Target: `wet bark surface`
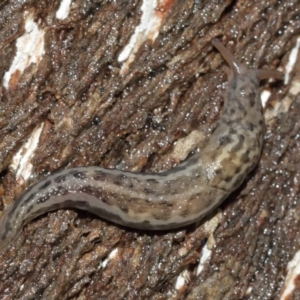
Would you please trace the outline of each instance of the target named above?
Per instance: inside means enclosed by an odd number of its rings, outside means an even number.
[[[160,3],[155,13],[162,23],[160,27],[149,34],[131,54],[130,59],[120,61],[120,56],[140,22],[142,15],[142,1],[79,1],[73,1],[68,17],[62,21],[55,16],[60,4],[56,1],[3,1],[0,5],[0,75],[2,79],[13,63],[17,50],[17,40],[26,33],[26,19],[31,18],[44,33],[44,52],[40,61],[30,64],[23,72],[15,71],[7,86],[0,84],[0,165],[1,171],[0,194],[3,211],[28,186],[54,171],[69,167],[94,165],[137,172],[157,172],[171,168],[198,147],[205,147],[205,141],[215,126],[221,112],[226,85],[226,76],[221,67],[225,62],[209,41],[217,36],[242,62],[254,68],[263,67],[285,71],[291,50],[295,46],[300,30],[300,4],[298,0],[280,1],[165,1]],[[300,129],[299,56],[288,83],[262,81],[261,90],[270,90],[271,96],[265,108],[266,128],[263,152],[259,164],[240,188],[202,223],[175,231],[154,233],[118,227],[91,214],[76,210],[62,210],[44,215],[29,223],[19,237],[0,257],[0,299],[279,299],[284,288],[288,264],[300,247]],[[32,176],[27,180],[18,179],[11,165],[16,153],[38,127],[42,130],[37,147],[30,161],[33,167]],[[200,272],[199,264],[206,253],[211,253]],[[298,299],[297,287],[291,299]]]

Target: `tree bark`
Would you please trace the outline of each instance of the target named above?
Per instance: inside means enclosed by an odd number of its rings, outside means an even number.
[[[159,232],[141,231],[120,227],[79,210],[61,210],[46,214],[30,222],[0,258],[0,299],[252,299],[300,299],[299,274],[290,262],[299,266],[300,230],[300,96],[299,53],[290,71],[291,51],[300,41],[300,0],[246,1],[242,0],[160,1],[152,8],[153,1],[102,1],[74,0],[65,16],[60,1],[7,1],[0,3],[0,75],[3,79],[0,89],[0,156],[1,179],[0,192],[3,211],[27,187],[50,173],[63,168],[94,165],[137,172],[159,172],[171,168],[196,149],[197,145],[204,146],[220,115],[227,80],[221,66],[226,64],[210,41],[217,36],[243,63],[252,68],[282,69],[286,76],[286,82],[263,81],[260,90],[271,94],[265,106],[266,130],[262,155],[259,164],[238,190],[200,224],[189,226],[180,230]],[[142,22],[148,23],[146,29],[140,27]],[[147,13],[151,17],[145,21]]]

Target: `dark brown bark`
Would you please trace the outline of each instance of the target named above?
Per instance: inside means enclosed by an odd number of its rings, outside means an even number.
[[[276,1],[213,0],[199,1],[163,1],[156,12],[163,22],[155,41],[147,39],[138,49],[131,63],[121,76],[122,63],[118,61],[118,56],[127,44],[141,18],[141,1],[73,1],[69,16],[62,21],[55,17],[60,1],[1,1],[0,6],[0,73],[1,79],[11,66],[17,49],[16,42],[25,32],[25,14],[30,15],[45,33],[45,53],[39,63],[30,65],[24,72],[16,72],[7,89],[1,83],[0,92],[0,165],[2,173],[0,191],[3,209],[17,197],[25,188],[50,172],[66,167],[96,165],[140,172],[157,172],[170,168],[184,158],[186,150],[175,148],[174,143],[184,138],[191,144],[189,151],[193,151],[193,143],[201,143],[214,127],[222,109],[222,96],[226,88],[226,77],[220,66],[225,63],[209,42],[216,36],[240,59],[253,67],[281,68],[284,72],[291,49],[295,46],[300,30],[300,0]],[[277,81],[270,84],[263,82],[261,88],[270,90],[272,96],[265,109],[267,128],[263,152],[259,164],[240,189],[230,196],[221,207],[221,213],[213,212],[207,220],[214,218],[210,229],[203,223],[176,231],[157,233],[121,228],[82,211],[62,210],[47,214],[29,223],[21,235],[0,258],[0,299],[216,299],[280,299],[287,273],[287,265],[300,247],[299,221],[300,217],[300,133],[299,56],[287,86]],[[37,148],[31,160],[33,171],[31,180],[21,184],[9,167],[14,156],[36,127],[41,124],[43,128]],[[197,276],[197,269],[207,240],[212,252],[201,273]],[[186,273],[185,283],[179,287],[177,277]],[[293,299],[299,299],[299,287],[293,291]],[[190,134],[197,129],[200,133]]]

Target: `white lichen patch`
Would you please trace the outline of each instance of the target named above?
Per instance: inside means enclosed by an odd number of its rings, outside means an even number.
[[[300,250],[299,250],[288,264],[287,269],[288,272],[285,281],[285,285],[284,285],[280,299],[281,300],[289,299],[293,293],[293,292],[297,286],[297,281],[299,281],[300,273]]]
[[[158,5],[162,5],[166,0],[143,0],[141,8],[142,14],[140,24],[136,27],[134,32],[131,37],[128,44],[124,48],[120,54],[119,53],[118,61],[123,63],[120,73],[121,75],[125,74],[128,70],[130,63],[135,60],[135,55],[141,45],[147,40],[155,41],[159,33],[162,23],[163,19],[162,14],[158,13],[157,8]]]
[[[42,124],[38,125],[32,132],[26,143],[23,145],[15,155],[12,160],[12,162],[10,166],[10,169],[16,173],[16,180],[22,180],[27,181],[31,175],[32,173],[33,166],[31,163],[31,159],[33,156],[38,146],[40,137],[44,124],[43,122]]]
[[[262,106],[265,107],[267,102],[269,99],[271,95],[271,92],[267,90],[263,90],[261,94],[261,96]]]
[[[109,261],[115,258],[118,252],[118,248],[114,248],[109,254],[105,260],[104,259],[100,267],[101,269],[101,267],[104,268],[106,267]]]
[[[209,261],[212,254],[212,250],[215,244],[214,233],[216,229],[219,225],[222,218],[222,213],[218,212],[214,217],[207,221],[204,225],[204,229],[208,235],[208,239],[206,243],[203,247],[201,253],[200,261],[199,262],[196,273],[197,276],[201,273],[206,263]]]
[[[4,74],[3,84],[6,89],[14,87],[20,77],[26,68],[32,63],[39,64],[45,52],[44,47],[44,31],[39,28],[37,23],[33,19],[31,14],[25,13],[25,33],[17,39],[16,44],[16,54],[11,65],[9,70]]]
[[[178,277],[177,277],[175,285],[175,289],[179,290],[183,288],[184,288],[184,287],[190,280],[190,278],[188,270],[183,270],[185,271],[182,271]]]
[[[291,83],[290,88],[288,93],[281,101],[277,101],[272,109],[267,110],[265,114],[265,119],[268,124],[274,119],[278,117],[280,114],[287,113],[290,108],[291,104],[292,104],[295,97],[300,91],[300,84],[299,80],[300,78],[295,77],[295,80]]]
[[[67,18],[69,14],[71,4],[72,0],[62,0],[58,9],[56,12],[56,18],[62,20]]]
[[[287,84],[289,83],[290,79],[290,74],[294,67],[297,60],[300,44],[300,37],[298,37],[296,41],[296,45],[295,46],[292,50],[289,56],[289,59],[285,69],[286,69],[284,83]]]
[[[200,261],[198,266],[197,269],[196,275],[199,275],[202,271],[204,267],[204,266],[209,260],[212,254],[212,250],[210,250],[207,246],[207,244],[205,244],[205,245],[202,249]]]

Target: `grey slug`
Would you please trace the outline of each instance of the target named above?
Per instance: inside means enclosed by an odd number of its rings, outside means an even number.
[[[53,210],[63,208],[72,208],[86,210],[114,223],[139,229],[154,230],[161,230],[178,228],[193,223],[202,218],[215,208],[232,192],[239,187],[245,178],[258,162],[263,144],[264,124],[264,118],[259,91],[259,80],[272,77],[282,80],[282,73],[277,71],[261,69],[257,70],[249,70],[243,65],[238,62],[219,40],[213,38],[212,45],[217,48],[230,67],[225,70],[228,77],[228,92],[225,98],[223,112],[214,131],[203,150],[172,169],[158,174],[148,174],[132,173],[92,166],[67,169],[46,177],[29,188],[5,211],[0,221],[0,250],[4,249],[17,235],[25,224],[40,215]]]

